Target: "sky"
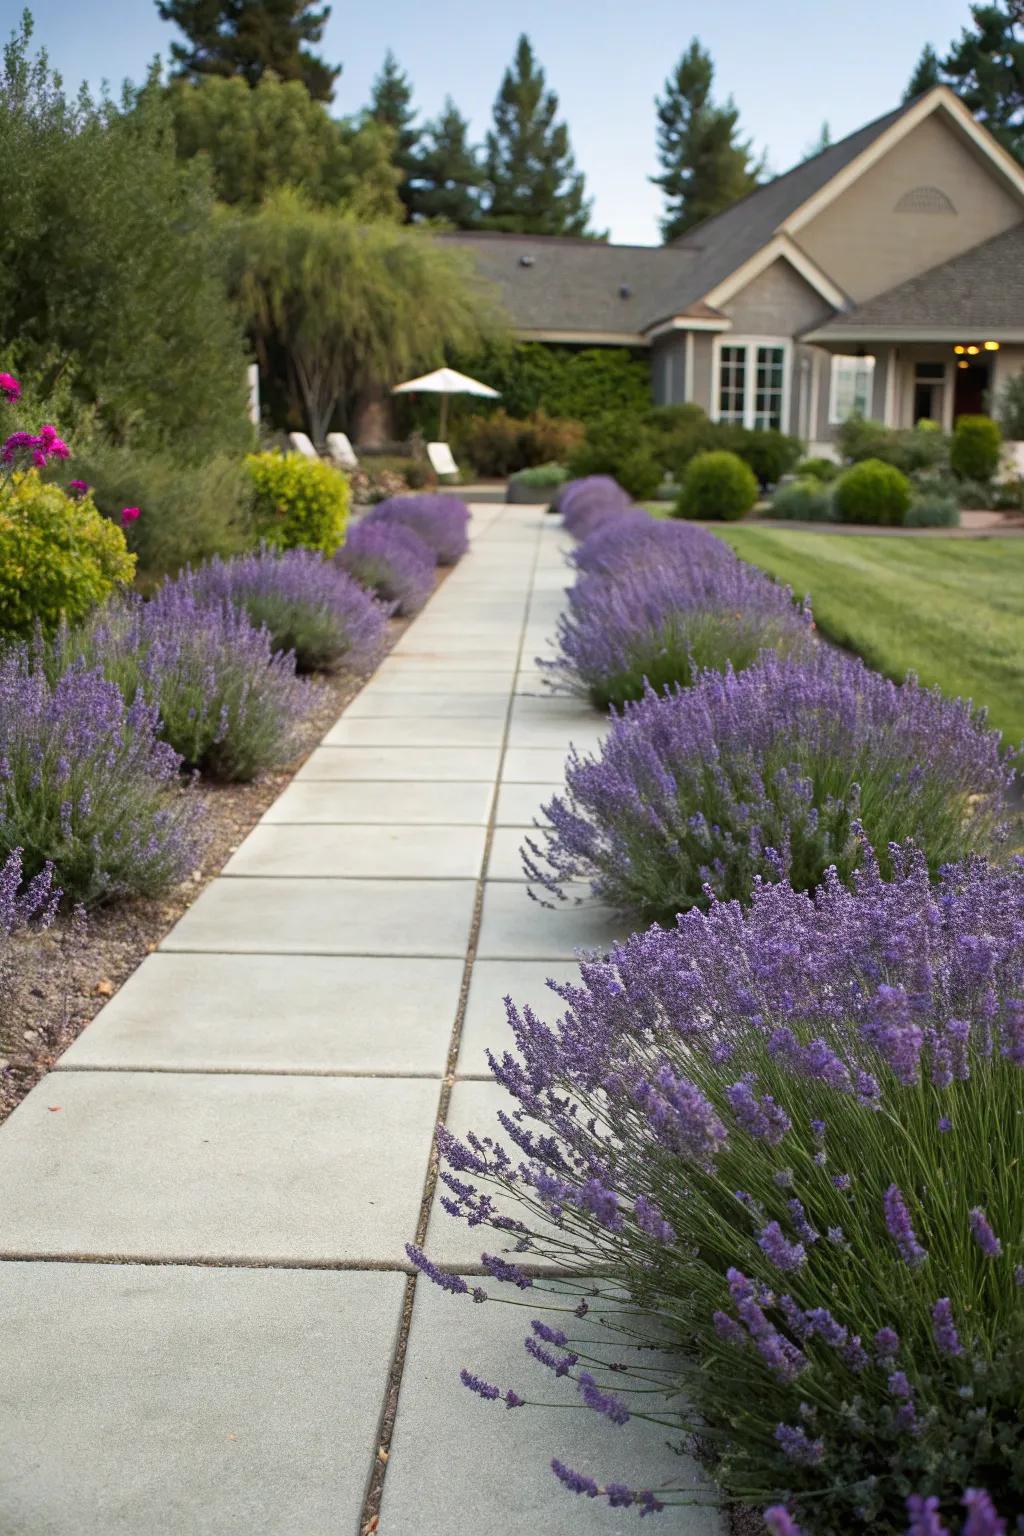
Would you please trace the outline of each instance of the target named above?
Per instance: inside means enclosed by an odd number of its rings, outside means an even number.
[[[942,51],[968,21],[968,0],[716,0],[469,0],[378,0],[377,5],[336,0],[318,52],[344,67],[333,109],[346,114],[362,108],[386,50],[391,47],[413,82],[416,106],[429,118],[450,93],[480,140],[489,124],[493,99],[520,32],[528,33],[570,129],[575,155],[594,202],[593,225],[623,243],[657,244],[661,193],[647,178],[656,171],[654,98],[662,89],[667,73],[695,34],[713,55],[716,94],[735,98],[742,128],[775,173],[787,170],[818,138],[825,120],[835,140],[896,106],[925,41]],[[141,77],[154,54],[166,55],[176,30],[160,21],[153,0],[30,0],[37,36],[70,88]],[[0,34],[11,32],[25,0],[0,0]]]

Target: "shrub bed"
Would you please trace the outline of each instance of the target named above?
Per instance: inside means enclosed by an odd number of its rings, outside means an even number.
[[[434,552],[413,529],[396,522],[369,522],[364,519],[351,529],[345,543],[335,557],[336,564],[366,589],[391,606],[394,612],[406,616],[414,615],[422,608],[433,590],[436,566]]]
[[[750,467],[734,453],[722,450],[697,454],[686,467],[676,505],[676,515],[689,518],[732,521],[740,519],[754,507],[758,494],[758,481]]]
[[[552,677],[568,683],[572,690],[586,695],[597,709],[619,708],[628,701],[641,699],[647,690],[691,684],[705,668],[748,667],[766,646],[776,645],[788,653],[804,649],[809,639],[810,613],[794,606],[790,590],[771,582],[724,551],[724,557],[701,558],[703,545],[696,538],[688,551],[665,544],[662,560],[626,568],[614,577],[583,575],[569,593],[569,605],[557,624],[558,658],[550,664]]]
[[[225,604],[245,613],[253,626],[267,628],[274,651],[293,652],[299,672],[346,670],[360,676],[371,670],[381,655],[389,611],[343,570],[314,551],[299,549],[280,552],[266,549],[226,561],[216,559],[197,570],[190,579],[200,602]]]
[[[861,826],[878,849],[911,837],[920,839],[932,871],[972,852],[989,852],[997,843],[1012,772],[1001,755],[999,734],[985,729],[983,713],[909,680],[897,686],[854,661],[817,647],[805,661],[786,660],[769,651],[743,672],[706,673],[695,688],[648,695],[623,710],[596,758],[568,757],[567,792],[545,807],[552,828],[542,849],[534,840],[523,862],[536,885],[560,897],[566,882],[589,878],[596,895],[618,909],[667,923],[687,908],[706,904],[710,892],[723,899],[749,900],[756,879],[789,879],[797,889],[813,890],[831,864],[847,879],[862,860]]]
[[[432,550],[437,566],[455,565],[468,548],[469,511],[465,503],[458,497],[442,493],[399,496],[376,504],[362,519],[363,527],[377,524],[400,525],[410,529]]]
[[[158,736],[157,710],[140,695],[129,702],[99,668],[72,657],[51,681],[41,646],[13,645],[0,658],[0,860],[20,848],[25,878],[34,879],[49,867],[68,901],[92,904],[118,897],[158,894],[190,875],[203,848],[202,801],[181,789],[179,754]]]
[[[348,514],[349,498],[348,483],[343,473],[324,461],[308,459],[301,455],[269,452],[247,456],[246,462],[254,491],[256,528],[267,544],[284,549],[303,547],[331,556],[343,541]]]
[[[1024,1182],[1024,1117],[1018,1111],[1024,1051],[1024,864],[996,873],[978,861],[946,870],[935,890],[924,855],[898,855],[888,883],[868,858],[850,891],[832,874],[812,899],[785,884],[760,886],[748,912],[729,902],[685,915],[671,932],[650,929],[584,966],[577,985],[551,985],[566,1012],[553,1026],[508,1004],[517,1051],[490,1065],[515,1106],[502,1120],[511,1145],[438,1131],[447,1209],[507,1241],[511,1230],[523,1265],[552,1258],[581,1279],[554,1293],[514,1262],[483,1255],[489,1279],[472,1299],[494,1296],[492,1280],[509,1280],[520,1305],[537,1298],[527,1351],[612,1422],[649,1417],[663,1439],[702,1439],[725,1493],[762,1505],[775,1535],[850,1533],[995,1536],[1024,1505],[1018,1412],[1024,1356]],[[553,1471],[571,1491],[641,1511],[693,1502],[693,1486],[635,1490],[553,1462]],[[619,1300],[623,1291],[664,1326],[664,1356],[649,1344],[638,1366],[619,1365],[638,1328]],[[604,1351],[578,1341],[572,1294],[581,1296],[575,1316],[607,1307],[617,1331]],[[516,1408],[531,1394],[528,1380],[500,1392],[464,1370],[466,1387]],[[471,1289],[409,1248],[411,1260],[449,1291],[469,1295]],[[492,1193],[511,1195],[498,1215]]]

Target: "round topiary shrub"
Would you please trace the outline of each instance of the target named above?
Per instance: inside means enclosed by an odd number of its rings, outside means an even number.
[[[740,519],[752,509],[758,497],[758,481],[750,467],[734,453],[722,450],[698,454],[688,464],[683,474],[680,492],[675,506],[675,515],[687,518],[731,521]]]
[[[248,455],[245,462],[254,488],[254,518],[261,537],[270,545],[284,549],[303,547],[331,556],[343,541],[349,506],[348,480],[340,471],[323,461],[310,459],[298,454],[281,455],[278,451]]]
[[[986,482],[992,479],[999,466],[1002,436],[998,423],[987,416],[977,415],[963,415],[956,420],[950,452],[950,466],[954,474],[964,480]]]
[[[1002,755],[999,734],[986,728],[982,712],[909,679],[898,686],[854,660],[816,646],[804,660],[787,660],[768,650],[743,672],[706,672],[695,687],[648,695],[625,706],[594,758],[570,754],[566,771],[567,791],[544,808],[550,828],[528,845],[527,874],[557,897],[569,882],[590,879],[595,895],[620,910],[670,924],[678,912],[707,903],[709,893],[747,903],[756,879],[789,879],[796,888],[813,890],[831,865],[846,879],[862,860],[861,826],[886,865],[889,844],[918,839],[934,872],[957,858],[997,848],[1013,771]]]
[[[899,469],[878,459],[865,459],[845,471],[836,482],[833,492],[833,505],[838,519],[843,522],[895,526],[903,524],[911,502],[912,493],[910,481]]]
[[[75,500],[54,484],[44,483],[35,470],[16,475],[0,492],[0,635],[28,636],[37,624],[50,631],[62,621],[76,622],[134,576],[135,557],[129,553],[122,530],[99,513],[90,495]]]

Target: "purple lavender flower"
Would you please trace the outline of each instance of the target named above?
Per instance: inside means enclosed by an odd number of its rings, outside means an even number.
[[[547,1343],[559,1348],[567,1347],[568,1340],[563,1330],[552,1328],[539,1319],[532,1319],[531,1327],[536,1335]]]
[[[973,1207],[969,1213],[969,1221],[971,1233],[978,1246],[987,1258],[998,1258],[1002,1253],[1002,1246],[1001,1242],[994,1232],[984,1211],[979,1207]]]
[[[578,1494],[583,1494],[589,1497],[597,1497],[599,1493],[599,1488],[596,1482],[588,1476],[581,1474],[566,1466],[555,1457],[551,1462],[551,1467],[556,1476],[569,1491]]]
[[[611,477],[596,475],[568,481],[560,489],[555,504],[562,517],[563,524],[574,537],[581,539],[598,527],[605,520],[628,511],[632,504],[627,493]]]
[[[963,1350],[953,1318],[951,1302],[949,1298],[940,1298],[935,1304],[932,1311],[934,1341],[942,1354],[953,1357],[963,1355]]]
[[[344,544],[334,557],[335,563],[368,590],[374,593],[396,613],[408,616],[419,612],[433,591],[436,563],[433,550],[413,529],[399,522],[367,522],[364,518],[349,530]]]
[[[791,1271],[802,1267],[806,1262],[806,1250],[801,1243],[791,1243],[785,1236],[778,1222],[772,1220],[757,1236],[758,1245],[776,1267],[783,1271]]]
[[[908,1497],[906,1504],[907,1512],[911,1519],[911,1524],[905,1536],[950,1536],[950,1532],[939,1517],[940,1506],[938,1498],[934,1496],[924,1497],[916,1494]]]
[[[590,1373],[581,1371],[577,1377],[578,1388],[584,1403],[594,1411],[599,1413],[619,1427],[629,1422],[630,1414],[624,1403],[613,1394],[604,1392]]]
[[[634,1208],[635,1219],[639,1228],[663,1246],[670,1246],[676,1242],[677,1234],[669,1222],[665,1219],[657,1206],[645,1195],[641,1194],[636,1197]]]
[[[452,1294],[459,1295],[468,1294],[469,1286],[461,1276],[441,1271],[417,1245],[405,1243],[405,1252],[416,1269],[440,1288]]]
[[[874,1344],[877,1359],[881,1363],[887,1363],[895,1359],[900,1347],[900,1339],[898,1333],[890,1327],[884,1327],[875,1333]]]
[[[687,523],[653,519],[643,508],[631,507],[599,522],[596,528],[582,539],[570,557],[570,562],[581,574],[618,579],[626,569],[651,569],[668,562],[678,567],[697,563],[727,565],[735,560],[726,544],[707,531]]]
[[[988,1492],[980,1489],[967,1489],[961,1502],[968,1513],[960,1536],[1003,1536],[1007,1528],[1007,1522],[998,1516]]]
[[[466,1368],[461,1368],[460,1373],[460,1379],[463,1385],[480,1397],[489,1401],[497,1400],[501,1395],[500,1389],[496,1386],[485,1381],[479,1377],[469,1372]]]
[[[919,1266],[928,1256],[927,1251],[919,1242],[914,1231],[906,1201],[902,1192],[896,1184],[891,1184],[884,1197],[883,1204],[887,1230],[898,1248],[902,1259],[910,1267]]]
[[[765,1509],[762,1514],[770,1536],[801,1536],[801,1529],[783,1505],[776,1505]]]
[[[825,1447],[822,1439],[811,1439],[802,1426],[795,1426],[779,1423],[775,1428],[774,1437],[787,1459],[799,1466],[812,1467],[819,1465],[824,1457]]]
[[[513,1263],[504,1260],[499,1256],[483,1253],[481,1257],[481,1261],[487,1273],[497,1280],[513,1284],[518,1288],[524,1290],[532,1287],[533,1281],[520,1267]]]
[[[448,566],[456,564],[468,548],[468,533],[469,513],[466,504],[454,495],[442,493],[426,493],[393,497],[379,503],[368,511],[361,520],[362,526],[378,524],[401,525],[411,529],[433,552],[437,565]]]
[[[769,1094],[758,1100],[749,1081],[744,1079],[729,1086],[726,1090],[726,1096],[741,1128],[756,1138],[777,1146],[791,1126],[789,1118]]]

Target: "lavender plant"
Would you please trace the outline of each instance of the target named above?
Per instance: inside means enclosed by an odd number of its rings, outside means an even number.
[[[22,849],[18,846],[8,853],[0,868],[0,1025],[8,1017],[14,967],[14,959],[10,939],[26,930],[43,931],[52,925],[62,893],[54,884],[52,864],[46,863],[32,880],[25,882]]]
[[[962,1506],[970,1536],[1006,1530],[995,1513],[1024,1509],[1024,1449],[1018,1423],[1024,1346],[1024,1117],[1019,1110],[1024,1052],[1024,860],[998,870],[977,859],[946,869],[935,886],[923,853],[893,850],[890,881],[868,853],[849,890],[833,870],[813,895],[758,881],[750,908],[713,901],[707,913],[689,911],[671,932],[652,928],[582,966],[578,983],[550,986],[565,1012],[554,1025],[507,1003],[516,1048],[490,1064],[513,1104],[500,1118],[510,1144],[438,1130],[448,1211],[515,1244],[517,1260],[484,1254],[483,1269],[561,1315],[534,1320],[526,1351],[615,1424],[636,1416],[702,1441],[726,1495],[764,1505],[771,1532],[948,1534]],[[645,1313],[659,1318],[672,1352],[621,1372],[574,1321],[625,1291],[638,1311],[616,1322],[635,1341]],[[646,1510],[694,1497],[685,1489],[630,1490],[555,1463],[554,1472],[571,1491]],[[470,1287],[410,1247],[413,1262],[450,1291],[470,1295]],[[551,1288],[528,1272],[537,1260],[557,1261],[568,1279]],[[499,1396],[518,1406],[529,1390],[519,1381]],[[494,1294],[482,1280],[472,1299]]]
[[[82,660],[72,660],[53,682],[48,678],[41,647],[11,646],[0,658],[0,859],[20,849],[24,877],[33,882],[50,868],[68,900],[90,904],[123,896],[157,894],[185,878],[194,869],[204,844],[202,801],[184,790],[179,777],[180,756],[157,735],[157,711],[141,696],[128,704],[118,687]]]
[[[79,657],[99,668],[132,704],[141,700],[154,711],[159,733],[189,767],[220,780],[245,781],[289,761],[297,747],[296,725],[310,706],[312,685],[296,678],[294,656],[274,651],[269,631],[252,626],[246,614],[224,604],[203,602],[191,573],[164,584],[150,603],[129,597],[109,603],[86,627],[60,631],[51,649],[50,671],[59,672]]]
[[[747,901],[756,877],[787,879],[798,889],[812,890],[832,864],[846,880],[863,856],[858,826],[877,849],[910,837],[920,841],[932,872],[968,853],[993,851],[1000,836],[1013,769],[980,710],[919,686],[913,677],[897,686],[860,663],[819,647],[804,661],[786,660],[769,651],[744,672],[705,672],[696,686],[628,703],[594,759],[572,752],[566,765],[567,791],[544,808],[552,828],[527,841],[524,862],[528,875],[543,890],[562,897],[564,882],[589,878],[596,896],[622,910],[664,923],[710,896]]]
[[[368,522],[364,519],[352,528],[344,544],[335,557],[336,564],[365,588],[393,607],[395,613],[405,616],[413,615],[422,608],[433,590],[436,564],[434,552],[412,528],[399,523]]]
[[[602,475],[584,477],[568,482],[559,493],[556,504],[565,528],[577,539],[583,539],[607,519],[629,510],[632,506],[631,498],[613,478]]]
[[[692,565],[713,563],[723,565],[735,562],[736,557],[725,543],[706,530],[689,523],[654,519],[642,508],[634,507],[602,522],[580,541],[569,557],[571,563],[579,573],[612,579],[636,567],[655,568],[667,562],[682,570]]]
[[[256,552],[226,560],[215,558],[197,569],[191,578],[194,591],[201,602],[226,604],[244,613],[253,626],[267,628],[274,651],[293,652],[299,672],[341,670],[360,676],[370,672],[382,654],[389,610],[371,597],[352,577],[316,551],[298,548],[284,551],[263,548]]]
[[[742,669],[752,664],[766,647],[774,646],[785,655],[801,655],[809,649],[812,621],[809,607],[795,605],[790,589],[769,580],[725,550],[722,556],[708,555],[696,529],[697,541],[691,546],[688,539],[641,540],[639,557],[614,576],[584,574],[577,581],[557,625],[558,656],[545,664],[552,682],[586,696],[602,711],[643,697],[649,687],[658,692],[671,685],[689,686],[705,669]],[[605,535],[609,523],[597,531]]]
[[[401,495],[380,502],[366,513],[362,520],[362,525],[395,524],[411,529],[433,552],[437,566],[455,565],[468,548],[469,510],[460,498],[445,493],[424,493],[410,496]]]

